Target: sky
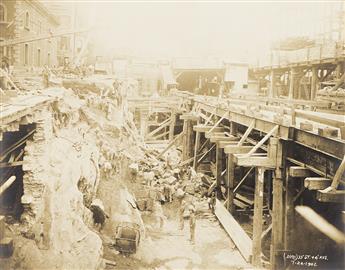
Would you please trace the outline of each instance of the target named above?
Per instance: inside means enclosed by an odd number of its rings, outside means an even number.
[[[169,57],[186,56],[216,56],[227,57],[237,61],[251,60],[258,56],[266,53],[273,42],[291,36],[313,36],[321,30],[325,13],[332,5],[339,5],[339,1],[332,2],[302,1],[214,1],[205,2],[185,1],[149,1],[121,2],[108,0],[104,1],[91,1],[86,0],[77,2],[79,15],[86,17],[88,21],[93,27],[92,35],[97,44],[98,48],[143,56]]]

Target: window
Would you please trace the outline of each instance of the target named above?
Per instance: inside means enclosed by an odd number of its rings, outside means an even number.
[[[30,45],[26,44],[24,46],[24,65],[28,65],[29,63],[29,46]]]
[[[29,29],[30,21],[30,19],[29,12],[26,12],[25,15],[25,25],[24,23],[25,28]]]
[[[6,7],[2,4],[0,4],[0,22],[4,22],[7,21],[7,14]]]

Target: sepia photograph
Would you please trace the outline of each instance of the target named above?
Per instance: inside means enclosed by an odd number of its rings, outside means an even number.
[[[345,270],[345,0],[26,0],[0,0],[0,270],[334,270]]]

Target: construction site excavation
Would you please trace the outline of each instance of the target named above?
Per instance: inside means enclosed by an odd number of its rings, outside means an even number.
[[[104,269],[139,270],[318,269],[345,269],[345,2],[341,1],[143,1],[1,0],[0,8],[0,270],[25,269],[99,270]]]

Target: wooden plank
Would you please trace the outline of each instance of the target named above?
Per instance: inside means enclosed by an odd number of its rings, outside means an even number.
[[[176,118],[176,113],[174,109],[171,113],[170,120],[171,118],[169,129],[169,141],[172,141],[174,137],[175,128]]]
[[[172,140],[169,144],[157,157],[158,158],[162,157],[164,153],[166,153],[180,138],[184,135],[183,132],[181,133],[174,138],[173,141]]]
[[[195,125],[193,128],[194,131],[204,132],[208,132],[212,127],[213,126],[205,126],[199,125]],[[212,131],[217,132],[224,132],[225,130],[225,129],[221,127],[217,127]]]
[[[331,185],[331,181],[329,178],[315,177],[308,177],[304,179],[304,187],[308,189],[309,190],[322,190],[330,186]]]
[[[252,149],[247,155],[248,156],[252,155],[254,153],[269,139],[272,135],[278,131],[279,127],[279,125],[277,125],[265,135]]]
[[[254,204],[254,201],[253,201],[242,195],[238,193],[235,194],[235,198],[236,198],[242,201],[251,206]]]
[[[235,164],[233,160],[233,155],[228,155],[227,160],[227,182],[228,180],[227,186],[228,192],[227,205],[226,205],[228,210],[233,214],[235,210],[234,203],[234,191],[235,181],[234,177],[235,171]]]
[[[195,141],[194,150],[193,165],[194,170],[196,170],[197,166],[197,154],[200,142],[200,132],[197,131],[196,134]]]
[[[296,212],[298,213],[307,221],[313,226],[325,235],[334,241],[338,244],[341,245],[345,244],[345,234],[339,230],[325,219],[314,211],[314,210],[309,207],[305,206],[296,206]]]
[[[241,138],[238,144],[238,146],[241,146],[247,138],[252,130],[254,129],[255,125],[255,120],[254,118],[248,127],[244,134]]]
[[[210,139],[211,142],[215,143],[219,141],[237,141],[238,139],[237,137],[231,136],[232,137],[225,136],[221,136],[213,135],[215,136],[211,136]]]
[[[321,202],[327,202],[340,203],[344,203],[345,199],[345,190],[329,190],[331,191],[323,190],[318,190],[316,196],[317,200]]]
[[[167,119],[161,123],[160,122],[159,127],[148,134],[147,133],[147,138],[152,138],[153,136],[154,135],[159,132],[159,131],[163,129],[167,126],[169,126],[171,121],[170,119],[171,118]]]
[[[237,146],[237,144],[235,145],[229,145],[224,148],[224,152],[227,154],[241,154],[248,153],[252,148],[252,146]]]
[[[227,110],[223,115],[214,125],[207,133],[211,133],[225,118],[225,116],[229,114],[229,113]]]
[[[254,166],[259,167],[271,168],[275,168],[275,163],[277,162],[273,159],[266,156],[262,157],[263,156],[252,156],[248,157],[245,155],[235,155],[234,158],[234,160],[237,165],[237,166],[250,167]]]
[[[217,190],[219,198],[221,197],[221,181],[222,177],[223,163],[223,159],[222,155],[223,150],[217,146],[216,147],[216,174],[217,186]]]
[[[289,169],[289,175],[292,177],[307,177],[311,175],[311,171],[307,168],[305,167],[295,166],[291,166]]]
[[[244,259],[248,262],[252,261],[251,260],[252,254],[252,242],[250,238],[242,228],[240,225],[227,210],[222,204],[219,200],[216,200],[215,214],[225,230],[239,250]]]
[[[21,166],[23,165],[23,161],[16,161],[14,162],[6,162],[0,163],[0,168],[5,168],[12,167]]]
[[[182,114],[180,117],[181,121],[182,120],[198,121],[199,120],[199,116],[195,115],[196,114],[187,113],[186,114]]]
[[[212,146],[208,151],[204,153],[202,157],[198,160],[198,163],[200,163],[206,156],[215,146],[215,144],[213,145]]]
[[[345,170],[345,154],[344,156],[341,163],[336,172],[335,176],[333,178],[331,186],[333,189],[337,189],[337,188],[339,184],[339,182]]]
[[[0,195],[4,193],[2,192],[5,192],[13,183],[16,179],[16,176],[11,176],[10,178],[5,181],[5,183],[0,186]]]
[[[255,187],[254,208],[253,231],[253,246],[252,244],[253,252],[252,250],[253,257],[252,264],[257,267],[261,267],[261,240],[263,221],[263,202],[264,180],[264,168],[256,168],[255,175]]]
[[[236,145],[237,143],[237,141],[217,141],[217,145],[218,144],[220,148],[224,148],[229,145]]]

